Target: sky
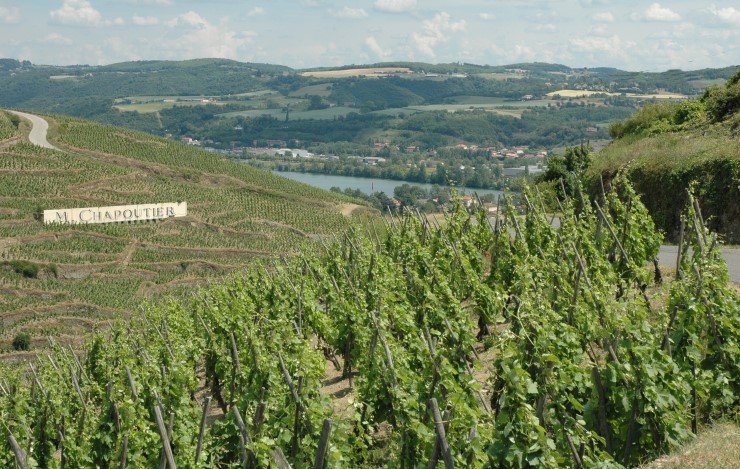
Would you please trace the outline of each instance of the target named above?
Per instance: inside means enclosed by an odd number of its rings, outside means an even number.
[[[317,0],[0,0],[0,56],[50,65],[92,64],[99,65],[136,60],[177,60],[212,57],[285,65],[295,68],[325,67],[395,61],[416,61],[432,63],[463,62],[484,65],[501,65],[532,61],[558,63],[575,67],[614,67],[632,71],[690,70],[740,64],[740,0],[665,0],[661,2],[630,0],[371,0],[342,1]]]

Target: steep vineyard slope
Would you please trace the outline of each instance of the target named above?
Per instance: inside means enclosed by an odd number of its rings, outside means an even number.
[[[59,152],[27,143],[0,146],[0,325],[0,350],[9,350],[13,337],[22,332],[30,333],[34,347],[44,343],[46,334],[62,334],[70,342],[100,319],[130,313],[140,300],[164,292],[187,288],[240,269],[254,259],[293,255],[320,237],[328,237],[346,223],[346,198],[263,172],[198,149],[156,137],[70,118],[46,117],[52,127],[49,138]],[[43,209],[53,209],[170,202],[187,201],[189,216],[156,222],[97,225],[44,225],[40,219]],[[0,113],[0,125],[13,135],[13,125],[9,114]]]

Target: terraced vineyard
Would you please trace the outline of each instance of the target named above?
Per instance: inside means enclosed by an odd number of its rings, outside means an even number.
[[[179,301],[145,307],[133,318],[104,329],[78,354],[53,342],[52,350],[31,363],[0,370],[0,466],[28,462],[30,467],[68,467],[307,468],[340,467],[605,468],[634,467],[676,447],[710,421],[738,418],[740,298],[729,284],[716,237],[705,229],[700,212],[690,205],[684,214],[688,221],[676,275],[669,288],[654,286],[667,280],[647,262],[655,256],[662,239],[627,180],[617,177],[611,191],[589,204],[581,191],[564,201],[559,229],[546,216],[538,193],[525,192],[524,216],[506,199],[495,222],[482,212],[473,217],[459,204],[443,224],[408,214],[349,227],[318,252],[269,269],[255,268]]]
[[[7,144],[7,139],[19,134],[8,114],[0,113],[0,151],[0,351],[8,352],[17,333],[30,332],[34,348],[46,344],[46,334],[60,335],[62,343],[75,342],[104,319],[130,314],[141,300],[166,292],[188,289],[242,268],[257,259],[291,255],[315,244],[318,238],[329,237],[346,224],[346,213],[365,211],[341,196],[296,183],[198,149],[156,137],[69,118],[47,118],[51,124],[50,138],[62,151],[47,150],[29,143]],[[188,201],[189,217],[147,223],[71,226],[46,226],[39,220],[42,209],[131,204]],[[20,355],[4,354],[6,359]]]

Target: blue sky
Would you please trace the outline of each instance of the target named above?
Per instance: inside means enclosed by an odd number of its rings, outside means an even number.
[[[132,60],[168,59],[172,60],[211,57],[278,64],[299,68],[361,64],[385,61],[462,62],[496,65],[532,61],[553,62],[578,67],[610,66],[635,71],[662,71],[673,67],[687,70],[740,64],[740,0],[668,0],[660,2],[629,0],[381,0],[332,1],[328,0],[266,0],[260,1],[206,0],[0,0],[0,56],[29,60],[38,64],[106,64]]]

